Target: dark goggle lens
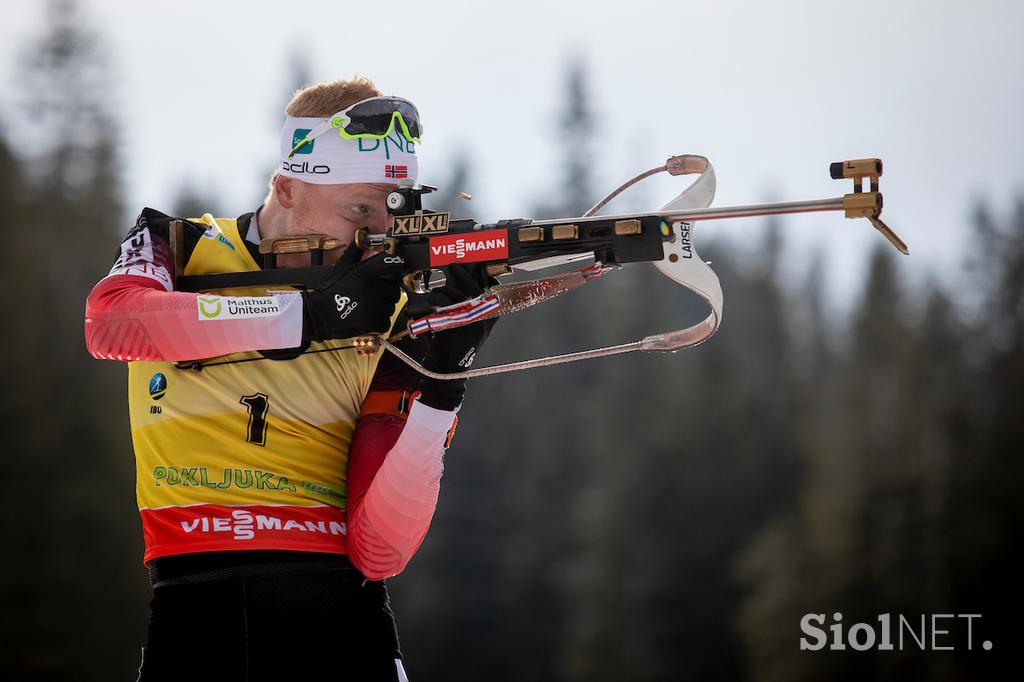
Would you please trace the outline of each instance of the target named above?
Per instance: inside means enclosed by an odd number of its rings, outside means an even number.
[[[351,109],[346,114],[351,121],[345,127],[346,132],[353,135],[364,134],[382,135],[386,133],[391,124],[394,112],[398,112],[402,117],[412,137],[420,138],[420,123],[417,109],[410,103],[402,100],[392,99],[377,99],[358,104]]]

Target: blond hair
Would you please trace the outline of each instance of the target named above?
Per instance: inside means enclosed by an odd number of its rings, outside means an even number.
[[[314,117],[325,118],[362,100],[382,95],[382,93],[369,78],[357,76],[350,79],[312,85],[297,91],[285,109],[286,114],[293,117]]]
[[[304,117],[325,118],[362,100],[382,95],[382,93],[370,79],[362,76],[356,76],[351,79],[316,84],[297,90],[285,110],[286,115],[294,117]],[[276,168],[269,181],[267,200],[274,191],[275,182],[279,174]]]

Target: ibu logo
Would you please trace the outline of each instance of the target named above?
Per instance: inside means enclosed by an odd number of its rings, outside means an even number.
[[[294,149],[296,145],[300,144],[305,137],[311,132],[311,129],[295,129],[292,140],[291,147]],[[311,154],[314,148],[315,140],[311,140],[305,144],[299,149],[294,152],[294,154]]]
[[[167,390],[167,381],[165,375],[156,372],[150,380],[149,385],[149,394],[153,400],[160,400],[165,394]]]

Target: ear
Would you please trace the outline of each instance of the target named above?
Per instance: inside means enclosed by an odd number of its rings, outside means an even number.
[[[295,206],[297,198],[296,196],[302,189],[297,186],[301,183],[292,178],[282,175],[278,175],[275,180],[274,189],[274,195],[276,200],[283,208],[290,209]]]

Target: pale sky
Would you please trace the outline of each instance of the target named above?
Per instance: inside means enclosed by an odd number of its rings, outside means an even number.
[[[217,192],[215,214],[233,216],[252,209],[275,159],[291,52],[307,54],[316,81],[365,74],[385,91],[411,98],[420,108],[427,132],[420,148],[421,182],[439,185],[456,150],[465,149],[477,165],[472,188],[477,220],[527,216],[531,203],[556,182],[560,153],[555,124],[567,56],[580,55],[587,63],[597,116],[600,192],[678,152],[709,156],[718,173],[717,205],[838,196],[850,190],[827,175],[829,161],[876,156],[884,160],[885,218],[910,245],[912,256],[900,263],[914,278],[949,270],[971,244],[967,220],[972,199],[982,195],[1004,210],[1015,192],[1024,192],[1024,2],[874,1],[840,2],[782,0],[766,3],[708,0],[701,2],[483,2],[299,3],[85,0],[88,18],[108,42],[125,130],[125,175],[132,213],[144,205],[167,209],[185,178]],[[786,219],[788,252],[795,273],[810,248],[821,248],[829,259],[831,286],[842,299],[860,274],[866,249],[882,238],[865,222],[823,214]],[[38,27],[42,2],[6,13],[0,29],[0,103],[8,105],[14,49]],[[698,224],[697,237],[714,231],[745,239],[758,233],[756,221]],[[641,194],[656,209],[681,189],[678,180],[664,177]]]

